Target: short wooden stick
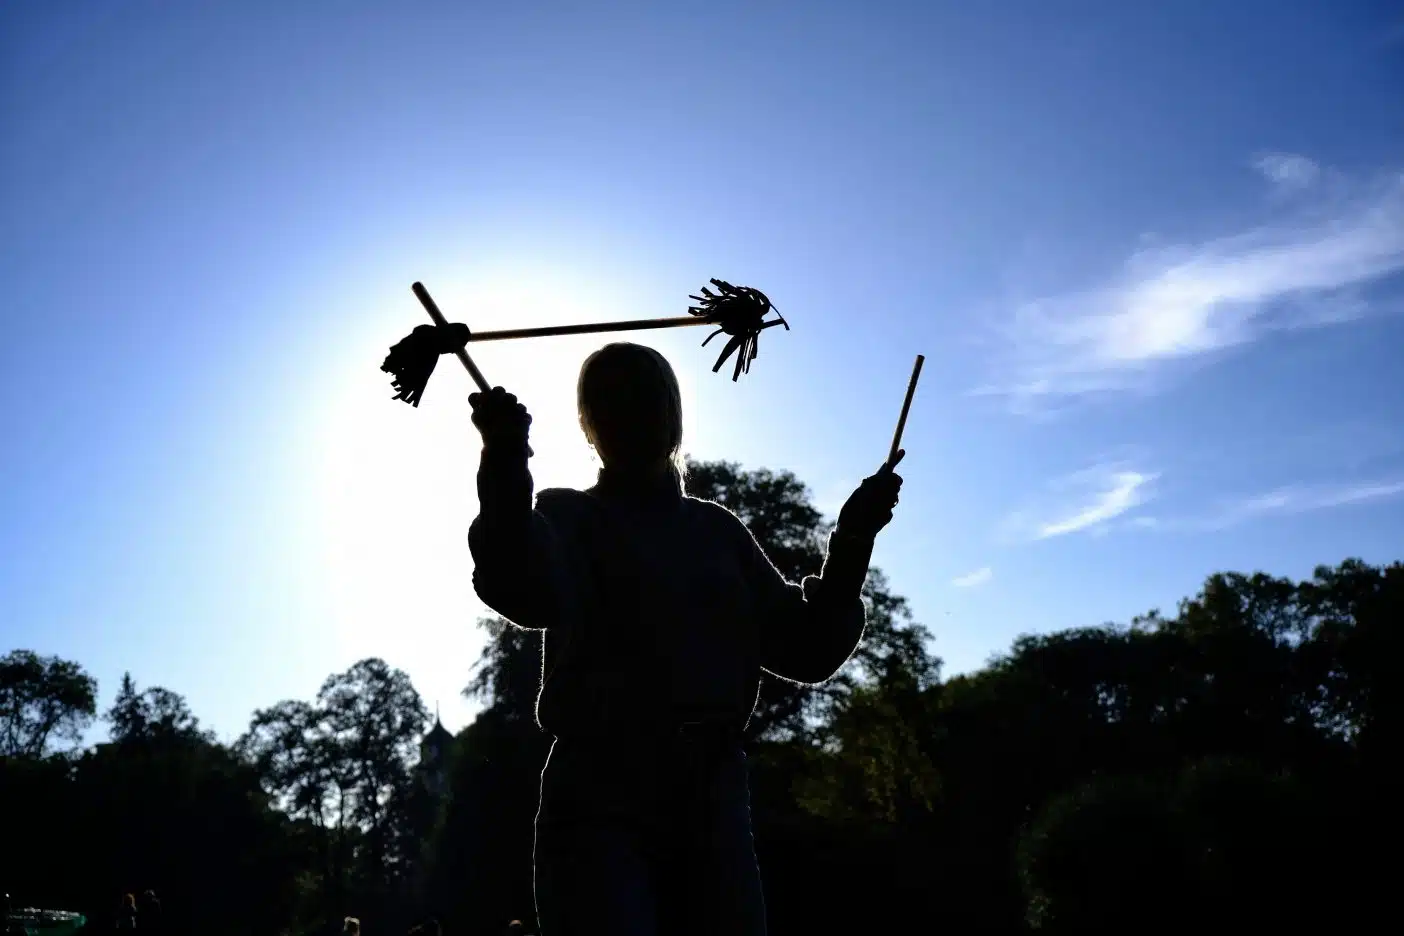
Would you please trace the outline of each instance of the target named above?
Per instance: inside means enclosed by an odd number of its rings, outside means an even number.
[[[447,327],[448,323],[435,302],[420,281],[412,284],[412,290],[436,325],[440,327]],[[455,353],[471,376],[481,392],[487,393],[492,388],[464,349],[457,349]]]
[[[909,411],[924,361],[924,355],[918,354],[916,358],[897,426],[893,439],[887,463],[890,466],[896,460]]]

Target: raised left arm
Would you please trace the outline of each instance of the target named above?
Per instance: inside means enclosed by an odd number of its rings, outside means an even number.
[[[830,679],[849,658],[861,640],[866,621],[861,595],[866,578],[876,535],[891,519],[903,479],[893,471],[905,452],[899,451],[895,457],[862,483],[843,505],[820,576],[807,577],[799,587],[785,581],[751,536],[752,556],[750,562],[752,579],[762,601],[761,634],[761,665],[769,673],[801,683],[816,684]]]
[[[791,681],[811,685],[825,682],[841,668],[860,643],[867,619],[861,596],[873,542],[836,531],[830,538],[828,554],[821,575],[807,577],[799,584],[787,582],[752,538],[751,577],[759,601],[761,666],[768,673]]]

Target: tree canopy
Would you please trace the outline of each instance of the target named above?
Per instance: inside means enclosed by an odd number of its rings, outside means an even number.
[[[41,657],[30,650],[15,650],[0,659],[0,757],[40,757],[51,752],[56,743],[76,744],[96,714],[96,681],[76,663],[53,657]]]

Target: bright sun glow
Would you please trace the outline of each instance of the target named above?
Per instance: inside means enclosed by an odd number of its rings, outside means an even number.
[[[431,708],[437,703],[452,728],[467,721],[474,707],[458,696],[481,647],[481,632],[473,623],[486,611],[473,593],[466,530],[476,511],[475,475],[479,445],[466,400],[474,386],[457,359],[442,357],[418,410],[393,400],[389,376],[377,370],[390,344],[427,319],[405,282],[400,295],[374,297],[353,319],[364,324],[339,352],[322,415],[312,483],[319,506],[312,519],[320,529],[322,582],[334,614],[332,653],[345,660],[376,654],[411,672]],[[533,415],[531,466],[537,487],[590,485],[598,466],[580,431],[574,405],[575,379],[587,353],[610,340],[638,340],[662,349],[676,366],[683,393],[687,441],[693,441],[696,366],[679,352],[684,345],[694,352],[699,329],[470,344],[469,351],[489,381],[517,393]],[[425,278],[426,285],[450,321],[463,321],[478,329],[669,315],[679,311],[606,306],[574,298],[603,292],[516,269],[474,279]]]

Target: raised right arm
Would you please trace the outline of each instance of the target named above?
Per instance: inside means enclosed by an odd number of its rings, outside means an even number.
[[[533,509],[533,481],[528,467],[530,415],[516,397],[500,387],[469,395],[475,425],[481,433],[483,445],[477,480],[480,512],[469,528],[469,544],[474,563],[474,590],[485,604],[519,627],[546,630],[560,619],[562,584],[562,562],[560,536],[540,509]]]
[[[477,476],[479,514],[470,524],[468,540],[474,562],[473,581],[476,594],[487,606],[521,628],[548,629],[558,620],[561,550],[558,534],[542,511],[533,509],[533,481],[528,467],[526,449],[484,447]]]

